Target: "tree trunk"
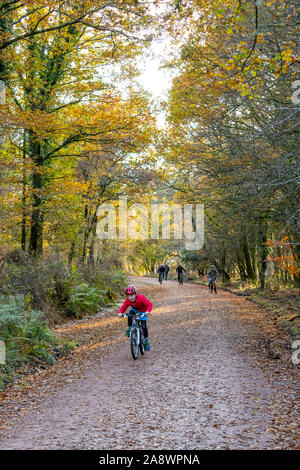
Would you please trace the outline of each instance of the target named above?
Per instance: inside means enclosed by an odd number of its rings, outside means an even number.
[[[89,254],[88,263],[89,265],[93,265],[95,264],[94,255],[94,248],[96,236],[96,224],[93,225],[92,233],[92,237],[91,242],[89,248]]]
[[[42,199],[39,193],[35,192],[33,195],[33,205],[31,217],[31,229],[29,247],[29,252],[35,256],[41,256],[43,252],[43,226],[44,216],[42,206]],[[40,182],[41,180],[40,176],[35,173],[33,176],[33,188],[39,191],[41,190],[41,186]]]
[[[265,287],[265,275],[267,267],[267,260],[266,260],[268,253],[267,246],[266,248],[265,242],[267,241],[267,237],[265,233],[261,233],[260,238],[260,243],[259,252],[260,256],[259,265],[259,271],[260,287],[263,291]]]
[[[237,264],[241,279],[244,283],[246,281],[247,277],[245,268],[244,263],[243,257],[242,257],[240,252],[238,250],[237,257]]]
[[[71,244],[71,245],[68,256],[68,266],[70,267],[72,264],[75,248],[75,241],[73,240]]]
[[[84,212],[84,226],[85,224],[84,231],[84,236],[82,253],[80,262],[84,263],[86,256],[86,250],[88,237],[90,232],[88,226],[88,216],[89,210],[88,212],[88,207],[86,204]]]
[[[31,228],[29,246],[29,252],[36,257],[42,255],[43,251],[43,221],[44,223],[43,200],[44,179],[43,172],[43,160],[41,154],[41,144],[35,141],[33,133],[30,133],[30,144],[33,163],[35,164],[32,175],[32,203],[31,224]]]
[[[289,241],[291,249],[295,262],[297,266],[297,274],[294,275],[294,279],[295,287],[300,287],[300,240],[299,236],[300,228],[300,210],[298,213],[298,217],[297,224],[299,232],[295,234],[294,238],[290,236],[289,237]]]
[[[0,22],[0,31],[2,35],[6,34],[11,32],[11,27],[12,21],[9,15],[9,11],[10,7],[9,2],[6,2],[2,7]],[[9,62],[7,58],[6,56],[5,58],[5,52],[4,50],[0,52],[0,80],[3,80],[5,84],[6,83],[7,75],[7,71],[9,66]],[[6,13],[5,10],[9,10]]]
[[[94,231],[95,229],[95,235],[96,233],[97,211],[96,210],[91,220],[89,222],[89,212],[87,204],[85,207],[85,214],[84,218],[85,224],[84,235],[83,248],[82,253],[81,260],[84,264],[86,258],[87,252],[87,245],[89,237],[93,229]]]
[[[249,251],[249,247],[248,242],[246,236],[244,236],[242,242],[242,249],[245,261],[246,268],[247,274],[247,278],[253,281],[257,280],[256,279],[255,271],[254,270],[251,261],[251,257]]]
[[[21,249],[26,252],[26,225],[27,205],[27,197],[26,188],[27,184],[26,177],[26,152],[25,154],[26,146],[26,130],[24,130],[23,143],[23,164],[22,185],[22,212],[21,233]]]

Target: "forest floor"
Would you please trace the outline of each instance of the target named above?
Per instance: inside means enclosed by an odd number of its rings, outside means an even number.
[[[179,286],[176,281],[166,281],[160,286],[155,278],[131,278],[140,291],[153,302],[153,309],[148,322],[151,350],[134,362],[130,353],[128,339],[124,335],[126,320],[116,317],[117,307],[101,312],[97,315],[55,326],[55,333],[80,344],[69,355],[61,358],[55,366],[21,377],[18,383],[8,386],[0,395],[1,426],[0,449],[258,449],[300,449],[300,398],[299,379],[300,365],[294,365],[291,360],[292,353],[290,336],[266,310],[243,297],[221,290],[216,294],[209,294],[206,287],[190,283]]]
[[[219,286],[226,291],[236,295],[245,297],[248,300],[255,303],[271,313],[272,318],[277,321],[279,326],[284,328],[288,332],[292,339],[300,339],[300,293],[299,288],[285,288],[274,290],[267,288],[264,291],[259,288],[248,285],[243,286],[239,283],[233,283],[229,286],[225,285],[221,282],[219,282]],[[192,280],[193,283],[203,285],[207,285],[208,281],[206,278],[202,280]]]
[[[247,288],[242,290],[237,288],[229,288],[228,291],[240,295],[244,296],[249,300],[264,308],[273,315],[273,319],[277,321],[280,327],[286,329],[293,339],[300,339],[300,300],[299,289],[284,289],[276,291],[267,290],[263,291],[257,288]]]

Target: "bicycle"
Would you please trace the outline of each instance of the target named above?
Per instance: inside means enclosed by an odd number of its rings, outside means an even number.
[[[183,285],[183,273],[178,273],[178,283],[181,285]]]
[[[138,358],[139,350],[142,356],[145,352],[144,341],[144,335],[140,320],[136,317],[137,314],[133,315],[132,316],[132,325],[130,329],[130,348],[133,359],[135,360]],[[129,316],[125,314],[121,317],[126,318]]]
[[[216,279],[212,278],[209,283],[209,292],[212,293],[214,291],[216,294],[217,292]]]
[[[162,284],[162,282],[164,274],[163,272],[159,272],[159,279],[158,279],[160,284]]]

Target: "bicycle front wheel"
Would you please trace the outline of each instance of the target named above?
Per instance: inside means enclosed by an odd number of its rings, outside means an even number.
[[[130,337],[130,347],[132,356],[135,361],[138,357],[139,350],[138,337],[138,333],[137,328],[131,328]]]
[[[140,326],[140,333],[139,331],[140,336],[139,347],[141,355],[144,355],[145,351],[144,344],[144,336],[143,331]]]
[[[141,355],[144,355],[145,351],[144,347],[144,343],[142,341],[139,346]]]

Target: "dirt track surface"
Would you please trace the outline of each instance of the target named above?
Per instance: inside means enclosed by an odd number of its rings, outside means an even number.
[[[244,299],[222,291],[217,294],[209,294],[206,287],[191,284],[180,286],[174,281],[166,281],[161,287],[154,278],[131,278],[141,292],[153,301],[154,308],[148,322],[151,350],[134,362],[131,356],[128,341],[124,336],[126,322],[115,317],[116,308],[104,317],[86,319],[60,328],[61,334],[74,338],[79,330],[89,335],[78,350],[49,370],[25,381],[25,389],[17,393],[14,388],[2,396],[1,407],[3,417],[0,449],[250,449],[286,449],[299,448],[299,369],[291,364],[290,340],[274,323],[268,314]]]

